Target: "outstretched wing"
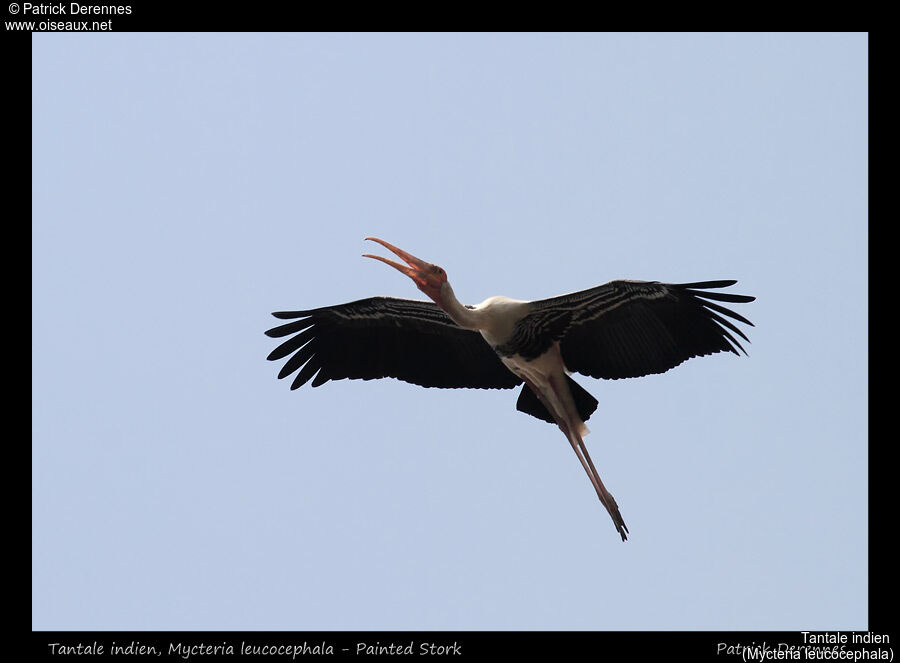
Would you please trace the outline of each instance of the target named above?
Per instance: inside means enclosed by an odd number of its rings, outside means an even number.
[[[277,318],[293,321],[266,331],[267,335],[274,338],[292,336],[270,353],[267,359],[277,360],[290,356],[277,376],[282,379],[300,369],[290,388],[295,390],[311,379],[314,388],[330,380],[395,378],[426,387],[455,388],[513,388],[523,381],[508,370],[478,332],[461,329],[434,303],[384,297],[374,297],[345,304],[308,310],[272,313]]]
[[[500,351],[515,351],[527,358],[537,357],[558,340],[567,369],[597,378],[617,379],[665,372],[690,358],[726,351],[737,353],[745,350],[731,332],[749,342],[745,334],[728,318],[752,326],[751,322],[739,314],[714,302],[743,303],[753,301],[755,297],[709,291],[734,285],[736,280],[724,280],[677,284],[641,281],[617,280],[588,290],[532,302],[532,311],[518,322],[512,336]]]

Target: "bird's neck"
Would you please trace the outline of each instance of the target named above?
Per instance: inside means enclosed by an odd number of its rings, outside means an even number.
[[[482,326],[481,316],[477,310],[468,308],[459,302],[454,293],[452,288],[447,281],[442,285],[441,292],[441,299],[439,305],[457,325],[465,329],[474,330],[480,330]]]

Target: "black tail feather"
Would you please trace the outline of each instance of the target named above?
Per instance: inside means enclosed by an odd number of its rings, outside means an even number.
[[[556,423],[551,414],[529,386],[524,384],[516,404],[517,410],[549,423]],[[587,421],[598,405],[598,401],[588,392],[570,377],[566,376],[567,382],[572,394],[579,415],[583,421]]]

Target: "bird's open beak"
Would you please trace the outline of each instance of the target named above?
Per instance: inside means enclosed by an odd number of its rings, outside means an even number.
[[[362,256],[378,260],[393,267],[411,278],[421,290],[432,297],[435,290],[440,291],[441,280],[437,275],[435,266],[422,260],[383,240],[373,237],[367,237],[366,240],[370,240],[380,244],[402,259],[408,265],[403,265],[390,259],[366,253]]]

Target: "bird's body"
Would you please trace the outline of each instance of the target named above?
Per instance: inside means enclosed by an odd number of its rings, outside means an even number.
[[[744,304],[754,297],[709,291],[736,283],[731,280],[679,284],[618,280],[594,288],[544,300],[524,301],[495,295],[474,306],[463,306],[457,299],[443,269],[423,261],[383,241],[370,237],[403,259],[408,266],[377,256],[369,255],[407,274],[435,303],[385,297],[377,297],[320,309],[274,313],[277,318],[294,320],[266,332],[271,337],[291,336],[268,356],[271,361],[291,355],[278,375],[280,379],[300,369],[292,384],[293,390],[313,378],[313,388],[329,380],[393,377],[428,387],[513,388],[524,383],[516,409],[558,426],[566,436],[624,541],[628,532],[617,505],[601,481],[582,439],[589,432],[585,423],[599,402],[569,376],[572,371],[598,378],[617,379],[663,372],[692,357],[743,348],[728,330],[748,339],[727,317],[752,326],[744,317],[710,300]]]
[[[479,304],[472,306],[449,306],[446,310],[451,319],[462,328],[479,332],[486,342],[492,347],[499,345],[509,338],[517,321],[527,313],[530,302],[525,302],[507,297],[489,297]],[[453,301],[457,301],[454,296]]]

